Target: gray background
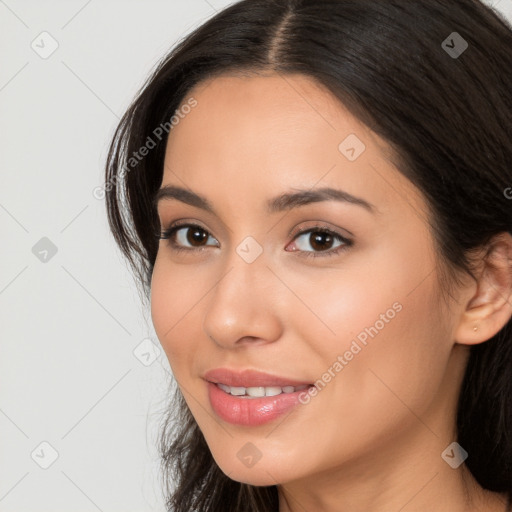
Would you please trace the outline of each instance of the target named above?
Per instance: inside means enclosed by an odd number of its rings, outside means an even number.
[[[107,228],[104,201],[93,196],[93,190],[101,184],[107,147],[119,118],[159,58],[185,34],[231,2],[227,0],[108,1],[92,0],[56,1],[0,0],[0,177],[0,221],[2,249],[0,271],[0,512],[121,511],[163,511],[155,444],[169,379],[169,365],[152,328],[149,310],[143,310],[132,277]],[[512,19],[512,0],[487,0],[492,5]]]

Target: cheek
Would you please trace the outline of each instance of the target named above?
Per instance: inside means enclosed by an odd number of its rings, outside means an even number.
[[[362,353],[361,370],[350,382],[354,407],[356,395],[364,398],[359,402],[360,412],[368,415],[368,421],[379,419],[391,426],[395,424],[397,429],[416,423],[416,418],[424,416],[431,407],[437,408],[448,391],[441,393],[451,353],[450,347],[449,330],[435,306],[428,299],[431,281],[421,288],[425,293],[411,294],[401,300],[403,308],[400,312],[378,335],[371,339]],[[370,415],[364,411],[372,411]]]
[[[420,408],[434,395],[442,380],[450,354],[449,324],[436,297],[437,285],[435,277],[427,248],[417,247],[402,251],[387,249],[373,255],[368,259],[358,258],[357,263],[340,271],[331,271],[329,280],[323,277],[313,285],[305,281],[297,284],[296,290],[302,286],[310,308],[317,316],[308,315],[313,321],[302,326],[300,331],[313,345],[322,362],[317,377],[325,381],[336,381],[331,392],[351,410],[365,411],[358,400],[366,401],[370,411],[384,403],[388,407],[400,406],[396,395],[410,405],[416,403]]]
[[[158,256],[153,271],[151,287],[151,317],[156,334],[167,356],[173,372],[177,377],[180,372],[181,367],[194,352],[192,345],[193,341],[187,333],[187,315],[199,301],[200,297],[190,285],[190,279],[186,279],[184,272],[180,272],[179,267],[166,262],[163,257]]]

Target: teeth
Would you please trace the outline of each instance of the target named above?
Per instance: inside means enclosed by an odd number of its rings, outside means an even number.
[[[231,388],[228,386],[220,383],[218,384],[217,384],[219,388],[226,392],[226,393],[230,393],[231,392]]]
[[[282,393],[282,388],[278,387],[268,387],[263,389],[265,389],[265,395],[268,396],[274,396],[278,395]]]
[[[262,387],[232,387],[221,383],[217,383],[218,387],[225,392],[234,396],[249,397],[257,398],[267,396],[276,396],[282,393],[292,393],[307,388],[307,385],[302,385],[297,387],[289,386],[280,387],[276,386]]]
[[[263,387],[249,387],[247,388],[246,389],[246,393],[248,396],[255,397],[261,397],[265,396],[265,388]]]

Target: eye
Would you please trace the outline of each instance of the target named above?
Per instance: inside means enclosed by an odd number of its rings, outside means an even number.
[[[199,226],[194,224],[184,224],[176,224],[172,225],[162,233],[159,239],[164,240],[169,240],[172,248],[177,251],[184,250],[193,250],[197,249],[201,250],[204,245],[203,242],[209,239],[216,240],[210,235],[209,237],[207,231]]]
[[[301,231],[295,235],[293,244],[297,247],[291,249],[290,253],[297,251],[300,256],[313,257],[331,256],[337,254],[353,245],[353,241],[332,230],[322,226],[314,226],[316,227]],[[214,237],[209,235],[208,231],[196,224],[174,223],[159,236],[159,240],[169,240],[169,244],[174,251],[203,251],[207,243],[210,239],[218,243]],[[338,244],[332,248],[333,242],[338,242]],[[308,250],[309,245],[313,250]]]
[[[317,257],[332,256],[337,254],[353,245],[353,242],[340,234],[324,227],[316,226],[307,230],[300,231],[294,238],[294,245],[297,246],[301,256],[310,257]],[[335,241],[340,243],[333,248],[332,245]],[[292,248],[292,251],[297,251],[297,248]],[[308,250],[309,245],[313,250]]]

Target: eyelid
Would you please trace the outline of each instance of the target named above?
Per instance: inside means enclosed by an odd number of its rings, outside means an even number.
[[[331,227],[329,223],[322,221],[312,221],[312,225],[308,224],[306,227],[302,226],[293,228],[289,231],[287,236],[288,238],[292,237],[294,240],[297,235],[316,229],[330,232],[334,235],[339,236],[345,239],[349,239],[349,237],[355,237],[352,233],[346,229],[335,227]],[[347,233],[347,235],[342,234],[338,231],[341,231]]]
[[[212,236],[210,230],[203,226],[200,221],[193,219],[179,219],[181,220],[172,221],[168,223],[160,222],[161,228],[161,232],[156,235],[158,238],[162,239],[162,237],[165,233],[175,229],[176,230],[182,227],[197,227],[206,232]]]

